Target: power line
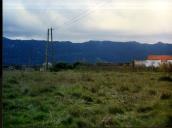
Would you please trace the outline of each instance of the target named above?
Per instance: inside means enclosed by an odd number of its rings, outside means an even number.
[[[68,24],[69,23],[74,20],[83,15],[83,13],[87,13],[91,10],[86,10],[85,12],[85,10],[81,12],[80,11],[79,15],[76,16],[71,18],[70,21],[66,22],[63,24],[62,25]],[[97,6],[97,3],[96,4]]]
[[[73,17],[71,21],[70,19],[70,21],[63,24],[62,25],[60,28],[59,26],[58,30],[62,28],[63,29],[65,27],[62,27],[64,24],[66,28],[67,27],[69,26],[67,25],[71,25],[75,23],[76,23],[82,18],[89,15],[89,14],[93,12],[98,8],[94,8],[94,10],[89,10],[85,11],[85,14],[83,13],[76,17]],[[112,1],[113,0],[108,0],[110,1],[107,1],[96,6],[96,7],[100,7],[105,5]]]
[[[81,19],[86,16],[87,16],[91,13],[95,11],[97,8],[98,7],[104,6],[105,5],[112,1],[112,0],[108,1],[105,2],[100,4],[96,4],[98,5],[92,10],[89,10],[81,12],[79,15],[72,18],[71,19],[71,20],[62,24],[61,27],[58,28],[58,30],[63,28],[64,29],[63,25],[64,26],[65,24],[65,27],[69,27],[68,26],[73,24],[79,22],[80,20]],[[46,51],[44,52],[46,52],[45,55],[46,68],[45,66],[46,69],[44,70],[48,70],[48,54],[49,42],[50,42],[49,38],[49,34],[51,34],[51,38],[52,50],[52,57],[51,55],[52,59],[52,62],[54,62],[54,51],[53,42],[53,38],[52,29],[53,31],[52,27],[50,28],[48,28],[47,37]]]

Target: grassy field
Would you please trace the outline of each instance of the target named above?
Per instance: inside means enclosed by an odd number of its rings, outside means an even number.
[[[159,128],[172,127],[172,75],[160,72],[131,72],[109,71],[104,70],[94,71],[70,70],[65,71],[55,72],[39,72],[3,71],[3,124],[4,128],[122,128],[126,127],[139,128]]]

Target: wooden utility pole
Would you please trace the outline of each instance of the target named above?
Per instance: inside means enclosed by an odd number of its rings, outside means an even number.
[[[53,40],[52,33],[52,29],[53,31],[52,27],[50,28],[51,34],[51,44]]]
[[[53,37],[53,31],[52,33],[53,29],[51,26],[50,30],[51,34],[51,40],[52,52],[52,64],[54,64],[54,58],[55,60],[54,55],[54,50]]]
[[[48,69],[48,52],[49,38],[49,29],[48,27],[47,38],[46,48],[45,55],[45,65],[46,63],[45,67],[45,71],[49,70]]]
[[[53,41],[53,32],[52,34],[53,28],[52,27],[50,28],[48,28],[47,36],[47,40],[45,54],[45,65],[46,63],[45,67],[45,71],[49,70],[48,69],[48,64],[49,56],[53,64],[54,62],[54,54]],[[51,51],[52,50],[50,54],[51,55],[47,55],[49,54],[49,43],[51,43],[50,47],[51,45],[50,49],[51,47]]]

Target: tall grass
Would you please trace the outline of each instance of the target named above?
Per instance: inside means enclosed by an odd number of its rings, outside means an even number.
[[[172,82],[163,77],[167,74],[163,72],[154,72],[150,71],[134,72],[132,71],[122,72],[115,70],[78,70],[70,70],[54,72],[37,72],[5,71],[3,75],[3,124],[4,128],[35,127],[67,128],[111,128],[118,127],[116,128],[133,127],[161,127],[163,128],[172,126],[171,121],[172,114],[171,110],[172,104],[171,105],[172,97]],[[170,79],[172,77],[169,73]]]

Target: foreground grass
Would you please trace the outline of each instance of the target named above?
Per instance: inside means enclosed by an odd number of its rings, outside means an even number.
[[[171,80],[172,76],[166,76],[166,74],[158,72],[132,72],[98,71],[75,71],[70,70],[66,71],[61,71],[56,73],[48,72],[36,72],[4,71],[3,80],[3,122],[4,128],[32,128],[30,127],[39,128],[108,128],[141,127],[157,127],[161,128],[166,127],[172,127],[172,113],[171,109],[172,105],[172,84]]]

